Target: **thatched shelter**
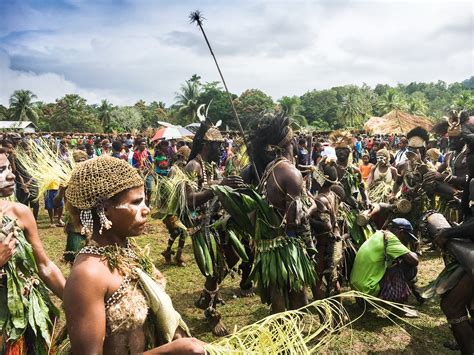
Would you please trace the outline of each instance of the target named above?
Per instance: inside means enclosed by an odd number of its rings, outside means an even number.
[[[430,131],[433,126],[433,124],[428,118],[409,114],[398,110],[393,110],[382,117],[372,117],[364,124],[364,128],[367,133],[376,134],[405,134],[412,129],[418,126],[420,126]]]

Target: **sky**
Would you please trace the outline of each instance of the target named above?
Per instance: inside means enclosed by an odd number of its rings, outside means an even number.
[[[201,76],[203,82],[218,81],[219,76],[201,33],[188,19],[190,12],[199,9],[205,17],[204,28],[216,55],[230,91],[237,94],[252,88],[262,90],[276,100],[283,96],[301,95],[313,89],[319,90],[341,85],[366,83],[372,87],[379,83],[390,84],[444,80],[449,83],[466,79],[474,74],[474,1],[412,0],[408,1],[382,0],[360,1],[325,0],[317,1],[244,1],[76,0],[0,0],[0,104],[7,105],[10,95],[17,89],[30,89],[41,101],[52,102],[66,94],[77,93],[93,104],[105,99],[117,105],[132,105],[141,98],[147,102],[162,101],[171,106],[180,86],[195,73]]]

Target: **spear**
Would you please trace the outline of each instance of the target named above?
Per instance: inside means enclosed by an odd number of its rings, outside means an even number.
[[[196,23],[200,30],[203,35],[207,45],[213,58],[218,71],[227,94],[232,110],[234,117],[237,121],[240,132],[243,138],[244,144],[247,148],[247,152],[249,152],[249,158],[258,182],[260,184],[260,178],[255,164],[253,160],[252,155],[248,147],[248,143],[239,117],[233,102],[232,97],[229,91],[223,75],[215,55],[205,32],[202,24],[205,19],[200,11],[196,10],[189,15],[190,23]]]

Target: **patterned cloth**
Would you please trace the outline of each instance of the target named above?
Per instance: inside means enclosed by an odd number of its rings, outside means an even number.
[[[382,299],[389,301],[401,303],[405,303],[411,293],[409,286],[405,278],[404,273],[400,264],[398,264],[386,270],[386,272],[384,276],[380,282],[380,286],[381,290],[379,296]]]

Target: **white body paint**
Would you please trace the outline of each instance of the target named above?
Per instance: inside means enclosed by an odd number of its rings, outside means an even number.
[[[51,261],[50,260],[46,266],[41,268],[41,270],[44,276],[47,277],[53,273],[56,268],[56,265]]]
[[[146,206],[144,198],[143,201],[138,205],[133,205],[128,203],[122,204],[115,206],[116,209],[122,209],[131,210],[135,211],[135,217],[134,222],[141,223],[145,221],[146,221],[146,217],[144,218],[142,213],[143,209],[148,209],[148,206]]]
[[[0,173],[0,189],[4,188],[10,184],[10,183],[7,182],[7,179],[8,175],[12,173],[10,169],[5,169],[4,171]]]

